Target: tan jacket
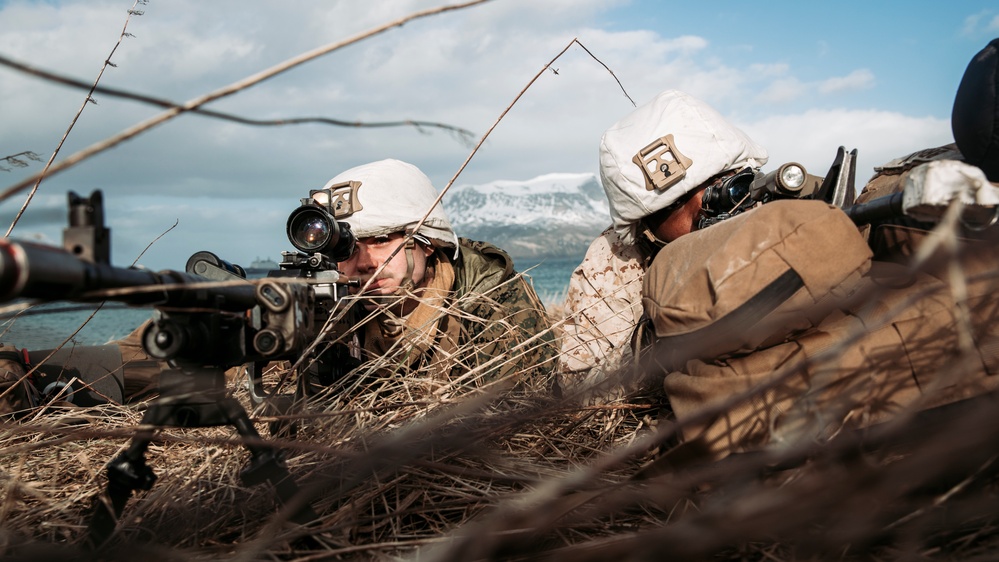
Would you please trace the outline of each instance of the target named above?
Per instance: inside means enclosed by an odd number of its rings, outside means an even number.
[[[594,368],[604,372],[614,369],[631,358],[630,337],[642,315],[641,290],[645,269],[643,257],[637,247],[624,244],[613,230],[609,228],[592,242],[582,262],[572,274],[566,299],[566,317],[559,364],[568,384],[587,377]]]

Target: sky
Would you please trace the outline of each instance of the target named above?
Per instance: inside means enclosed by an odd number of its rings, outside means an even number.
[[[529,179],[547,173],[597,172],[597,148],[602,131],[662,90],[679,89],[705,100],[770,151],[769,170],[786,161],[798,161],[815,174],[825,174],[839,146],[858,150],[858,182],[864,183],[876,165],[919,149],[952,142],[949,118],[956,88],[970,59],[999,33],[999,4],[993,0],[864,2],[660,2],[648,0],[492,0],[483,4],[419,19],[329,53],[204,107],[254,120],[318,117],[367,122],[412,120],[444,124],[471,132],[468,138],[435,126],[360,128],[311,123],[279,126],[251,126],[189,113],[176,117],[44,179],[11,237],[60,245],[68,192],[104,191],[106,223],[112,233],[112,263],[124,267],[135,261],[152,269],[183,269],[189,255],[205,249],[242,266],[290,249],[284,223],[303,197],[346,168],[385,158],[396,158],[418,165],[441,190],[452,180],[488,129],[496,127],[454,181],[455,185]],[[108,59],[115,65],[101,73],[100,86],[182,103],[226,87],[291,58],[446,2],[426,0],[361,1],[153,0],[133,7],[134,0],[0,0],[0,57],[91,84]],[[31,150],[43,160],[18,169],[0,161],[0,189],[6,190],[41,171],[84,103],[87,91],[55,83],[0,65],[0,157]],[[71,128],[56,163],[164,112],[161,108],[97,92]],[[25,200],[26,190],[0,201],[0,222],[5,229]]]

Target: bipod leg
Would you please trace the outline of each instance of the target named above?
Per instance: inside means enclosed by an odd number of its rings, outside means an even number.
[[[300,489],[288,471],[279,453],[271,446],[261,445],[262,438],[254,426],[242,405],[234,398],[226,397],[219,404],[240,436],[244,439],[244,445],[251,453],[250,463],[240,472],[241,481],[248,487],[268,481],[274,486],[281,502],[294,510],[289,520],[301,525],[306,525],[317,520],[318,516],[312,508],[309,502],[298,496]]]
[[[125,506],[133,491],[140,490],[150,490],[157,477],[146,463],[145,454],[156,430],[147,427],[137,432],[126,449],[107,464],[107,502],[99,495],[94,499],[91,519],[88,531],[88,543],[93,548],[99,547],[110,537]],[[168,404],[153,402],[143,415],[140,425],[159,429],[170,416],[171,408]]]

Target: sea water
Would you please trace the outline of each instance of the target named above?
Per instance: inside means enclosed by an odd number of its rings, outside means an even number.
[[[538,259],[523,259],[515,260],[516,269],[532,280],[535,290],[540,298],[547,305],[563,304],[568,287],[570,277],[572,272],[582,262],[582,256]]]
[[[144,321],[152,316],[153,310],[147,307],[132,307],[110,302],[103,305],[59,302],[37,305],[18,316],[0,313],[0,342],[31,350],[51,349],[67,341],[76,345],[100,345],[126,336]],[[538,295],[546,305],[559,305],[564,299],[571,273],[581,260],[581,256],[543,259],[522,259],[516,261],[515,268],[530,278]]]
[[[118,303],[107,303],[102,306],[67,303],[49,303],[35,306],[16,316],[5,314],[0,322],[0,342],[31,350],[51,349],[67,341],[72,345],[100,345],[126,336],[152,315],[152,308],[128,307]]]

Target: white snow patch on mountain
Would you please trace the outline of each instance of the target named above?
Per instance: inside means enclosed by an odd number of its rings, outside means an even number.
[[[506,224],[535,224],[540,222],[578,224],[594,221],[609,222],[609,214],[606,200],[594,173],[551,173],[524,181],[500,180],[480,185],[464,185],[452,190],[444,199],[444,205],[453,223],[465,225],[488,224],[496,226]]]
[[[459,236],[493,242],[514,255],[575,255],[584,252],[590,241],[611,222],[605,196],[596,175],[591,173],[550,173],[526,180],[499,180],[480,185],[463,185],[452,189],[444,198],[443,204],[453,225]]]

